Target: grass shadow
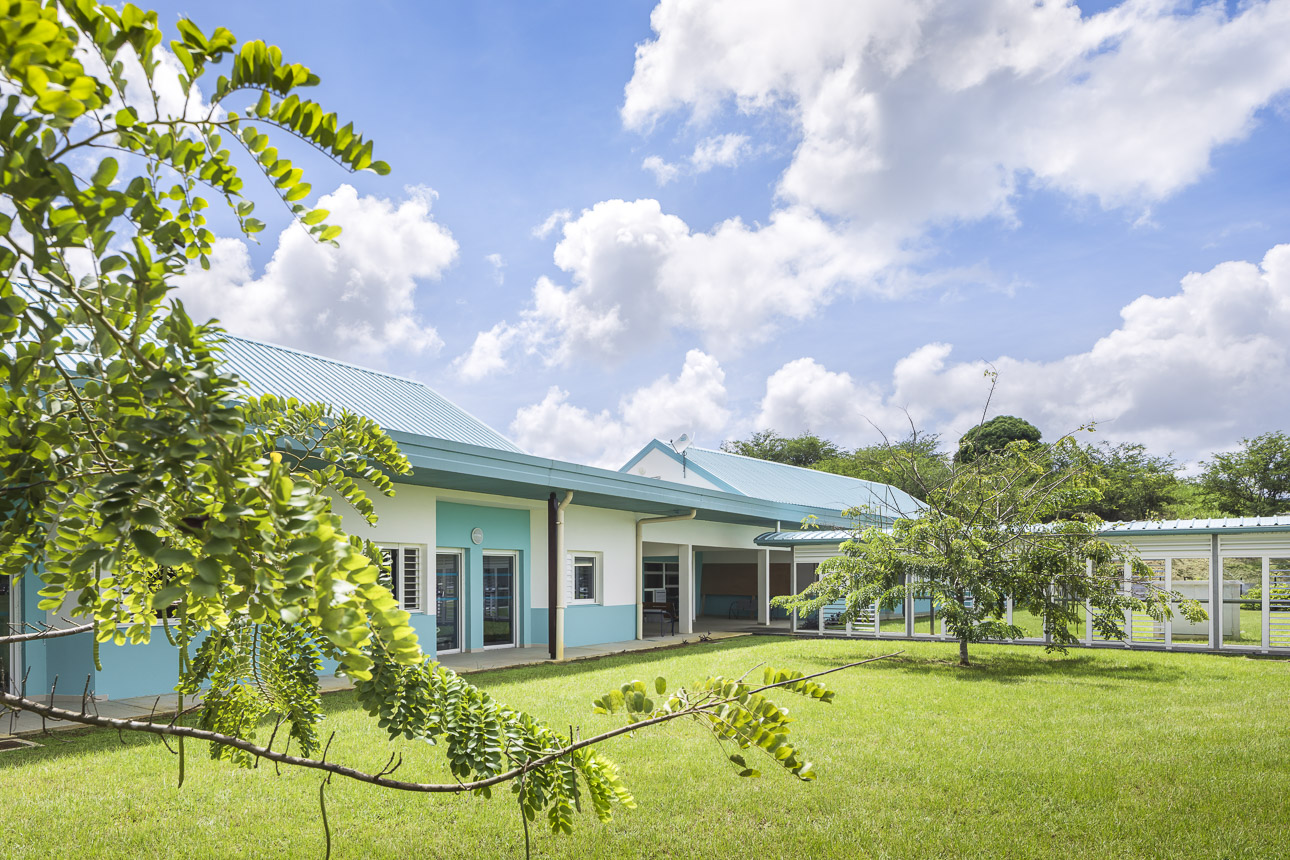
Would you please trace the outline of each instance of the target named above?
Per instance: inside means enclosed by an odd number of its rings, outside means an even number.
[[[945,657],[906,653],[871,664],[872,671],[929,676],[934,674],[947,681],[969,683],[1017,684],[1042,679],[1063,679],[1082,682],[1114,683],[1130,682],[1175,683],[1187,675],[1183,668],[1148,661],[1124,663],[1112,663],[1105,658],[1110,655],[1091,653],[1072,653],[1054,656],[1007,653],[979,653],[971,657],[972,664],[967,667],[958,666],[956,651],[952,656],[948,651]],[[835,665],[845,665],[847,660],[828,660]]]

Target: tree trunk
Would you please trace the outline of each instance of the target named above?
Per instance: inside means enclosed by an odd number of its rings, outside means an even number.
[[[964,667],[970,666],[968,651],[968,639],[959,639],[959,666]]]

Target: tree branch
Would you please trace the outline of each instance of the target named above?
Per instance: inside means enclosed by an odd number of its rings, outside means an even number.
[[[225,745],[274,762],[316,770],[387,788],[417,793],[461,793],[489,787],[517,778],[579,750],[640,729],[688,716],[703,714],[736,699],[725,698],[702,702],[681,710],[635,722],[568,745],[503,773],[469,782],[425,783],[399,780],[322,760],[285,754],[237,737],[203,729],[185,726],[106,717],[77,712],[32,700],[20,695],[0,691],[0,704],[39,715],[44,718],[125,731],[148,733],[166,737],[190,738]],[[745,691],[750,695],[820,677],[899,655],[904,652],[895,652]]]

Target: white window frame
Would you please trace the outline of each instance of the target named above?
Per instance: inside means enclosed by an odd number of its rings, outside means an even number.
[[[377,541],[377,547],[381,550],[390,550],[399,552],[399,593],[397,598],[400,608],[412,614],[428,614],[427,582],[434,573],[427,574],[427,552],[424,544],[408,543],[400,543]],[[415,605],[409,607],[404,586],[402,566],[404,556],[401,554],[406,550],[416,550],[418,561],[417,580],[415,590]]]
[[[594,551],[568,551],[566,565],[566,605],[604,605],[604,592],[603,553]],[[594,564],[593,587],[593,598],[575,598],[576,589],[575,576],[575,561],[582,558],[590,558]]]

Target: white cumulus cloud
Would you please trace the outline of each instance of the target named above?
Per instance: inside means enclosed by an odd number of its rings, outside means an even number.
[[[652,438],[673,438],[685,432],[717,440],[732,416],[726,402],[725,374],[716,359],[696,349],[687,352],[683,366],[677,377],[666,375],[622,398],[615,410],[605,409],[595,412],[570,402],[569,392],[553,385],[541,401],[519,409],[510,427],[510,435],[521,447],[536,454],[611,468],[619,467]]]
[[[767,0],[662,0],[651,16],[656,38],[639,46],[621,114],[629,128],[647,128],[665,113],[684,108],[703,120],[730,103],[743,113],[784,113],[800,134],[800,143],[779,187],[783,199],[864,223],[898,220],[913,227],[937,220],[1005,214],[1022,176],[1075,195],[1093,195],[1107,205],[1150,203],[1194,181],[1206,170],[1213,147],[1247,135],[1257,110],[1290,85],[1290,5],[1283,2],[1244,2],[1231,17],[1220,2],[1200,6],[1156,0],[1133,0],[1086,18],[1075,5],[1011,0],[854,3],[849,0],[788,5]]]
[[[610,200],[598,204],[564,225],[563,237],[554,250],[554,262],[570,276],[571,286],[563,286],[545,277],[536,282],[531,303],[516,323],[504,322],[479,335],[471,353],[459,360],[459,367],[478,368],[480,373],[506,366],[490,356],[515,347],[543,356],[549,364],[564,365],[575,359],[620,360],[646,342],[673,328],[697,332],[708,350],[730,355],[770,338],[779,320],[807,318],[834,295],[839,285],[860,274],[872,274],[887,257],[884,248],[844,240],[822,220],[803,208],[777,210],[769,224],[750,227],[737,217],[723,222],[708,232],[693,233],[682,219],[664,212],[657,200]]]
[[[661,0],[650,18],[656,37],[640,45],[621,111],[625,126],[647,132],[657,120],[677,112],[710,131],[687,160],[645,159],[661,182],[744,158],[758,146],[744,135],[719,128],[732,111],[787,128],[798,140],[763,222],[731,218],[699,230],[651,200],[604,200],[566,223],[554,260],[569,276],[568,286],[542,278],[521,318],[500,323],[508,348],[537,352],[550,363],[626,354],[662,330],[694,331],[705,349],[724,358],[769,339],[782,319],[809,319],[841,295],[896,296],[934,284],[938,275],[911,271],[927,252],[927,231],[992,217],[1012,222],[1020,190],[1039,186],[1127,211],[1128,218],[1145,221],[1152,205],[1203,177],[1216,147],[1247,137],[1263,110],[1290,86],[1290,3],[1253,0],[1234,6],[1134,0],[1086,17],[1073,5],[1022,0],[779,3],[772,0]]]
[[[677,178],[681,171],[681,166],[667,162],[657,155],[646,156],[642,163],[642,169],[652,172],[658,185],[665,185]]]
[[[447,229],[434,220],[430,211],[435,192],[425,187],[409,187],[406,199],[398,202],[360,194],[350,185],[341,185],[336,191],[319,199],[317,206],[330,211],[329,221],[344,228],[337,248],[315,242],[302,227],[293,224],[281,232],[275,252],[261,274],[253,271],[247,246],[239,239],[217,239],[209,272],[193,266],[178,285],[178,294],[195,318],[218,318],[230,332],[293,346],[339,358],[378,360],[390,350],[435,351],[443,344],[436,330],[416,313],[414,297],[419,280],[438,278],[457,257],[458,245]]]
[[[690,162],[695,173],[707,172],[715,167],[734,167],[749,153],[749,138],[745,135],[731,133],[707,138],[698,143],[690,157]]]
[[[1084,351],[1047,362],[1001,356],[989,361],[954,361],[950,344],[932,343],[919,348],[897,363],[889,380],[880,385],[827,369],[808,357],[789,362],[769,378],[756,423],[790,434],[808,428],[850,445],[872,443],[879,437],[869,422],[898,437],[909,430],[904,408],[921,429],[938,431],[951,442],[979,419],[990,386],[984,371],[993,368],[999,377],[990,412],[1024,416],[1052,437],[1098,421],[1098,438],[1140,442],[1159,452],[1173,451],[1185,459],[1197,459],[1249,436],[1290,423],[1290,244],[1271,249],[1260,264],[1232,261],[1182,279],[1180,292],[1166,297],[1141,296],[1122,309],[1122,324]]]

